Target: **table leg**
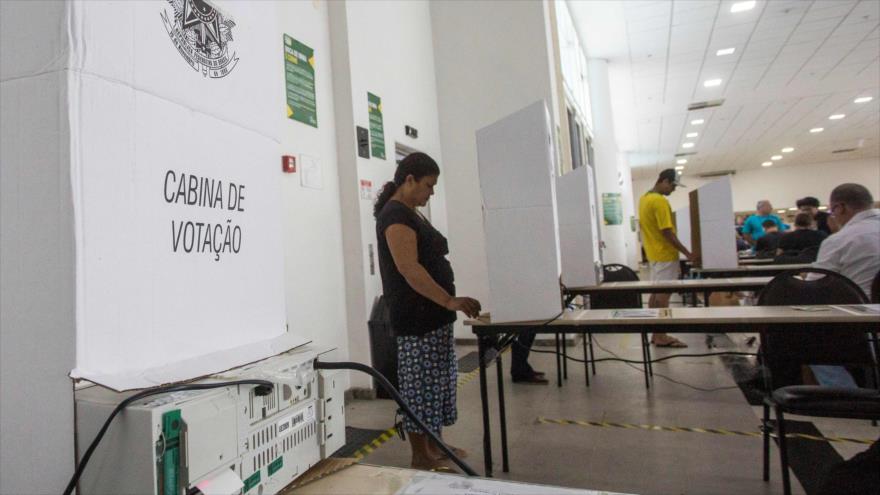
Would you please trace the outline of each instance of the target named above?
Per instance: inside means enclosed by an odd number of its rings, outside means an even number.
[[[502,463],[503,472],[509,472],[506,415],[504,392],[503,377],[502,355],[500,352],[496,358],[497,379],[497,383],[499,403],[499,411],[501,431]]]
[[[557,386],[560,387],[562,386],[562,370],[561,361],[560,338],[560,334],[556,332],[555,336],[556,356],[557,382]]]
[[[567,365],[568,361],[567,356],[567,346],[566,335],[562,333],[561,347],[562,345],[562,357],[563,373],[563,377],[566,381],[568,377],[567,374]]]
[[[492,477],[492,460],[489,410],[485,358],[488,345],[487,337],[482,336],[478,336],[479,379],[480,383],[480,393],[482,409],[483,429],[484,472],[486,477]]]
[[[589,367],[590,359],[588,352],[587,337],[588,334],[584,334],[582,342],[583,346],[584,364],[585,378],[586,386],[589,387],[590,385],[590,379],[589,375],[590,371]]]
[[[705,307],[709,307],[710,305],[710,298],[711,292],[707,291],[704,291],[704,305]]]

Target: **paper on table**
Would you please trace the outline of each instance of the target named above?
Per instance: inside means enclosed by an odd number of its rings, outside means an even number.
[[[832,306],[832,307],[848,312],[852,314],[863,315],[876,315],[880,314],[880,305],[876,304],[858,304],[860,305],[840,306]]]
[[[416,474],[407,485],[402,488],[396,495],[432,495],[436,494],[453,495],[531,495],[538,493],[545,495],[613,495],[612,492],[606,492],[556,487],[478,478],[467,478],[460,476],[432,473],[428,474]]]
[[[612,314],[612,318],[655,318],[660,316],[660,312],[659,309],[653,308],[651,309],[625,309],[615,310]]]

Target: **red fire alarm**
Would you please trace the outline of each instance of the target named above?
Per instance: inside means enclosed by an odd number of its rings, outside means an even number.
[[[295,156],[284,155],[282,158],[282,169],[284,173],[296,173],[296,160]]]

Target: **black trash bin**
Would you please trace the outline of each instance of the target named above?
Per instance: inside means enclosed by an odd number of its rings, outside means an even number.
[[[388,308],[384,296],[380,296],[376,301],[373,306],[368,324],[369,332],[372,366],[388,379],[396,389],[399,385],[397,369],[398,369],[397,349],[396,336],[392,328]],[[374,380],[374,387],[378,398],[391,399],[392,397]]]

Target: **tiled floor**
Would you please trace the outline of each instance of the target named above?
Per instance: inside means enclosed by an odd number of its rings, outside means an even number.
[[[699,391],[655,377],[652,389],[646,390],[641,372],[620,363],[600,363],[590,388],[585,388],[582,364],[569,363],[569,379],[562,387],[513,384],[507,372],[509,354],[505,356],[505,370],[511,473],[501,473],[495,371],[490,369],[489,386],[492,408],[495,476],[524,481],[619,492],[649,494],[747,494],[782,493],[777,450],[772,446],[771,482],[761,481],[761,442],[759,438],[695,433],[540,424],[536,420],[540,417],[626,423],[758,431],[760,409],[750,407],[737,387],[711,392]],[[469,463],[482,475],[483,469],[479,381],[475,379],[460,387],[458,400],[459,422],[443,434],[449,442],[470,451]],[[654,372],[703,388],[732,387],[736,384],[718,357],[679,358],[655,364]],[[391,426],[396,406],[388,400],[355,401],[348,405],[347,419],[352,426],[381,429]],[[880,429],[863,422],[804,419],[815,423],[823,434],[873,439],[880,436]],[[364,462],[395,466],[409,466],[409,448],[396,437],[368,456]],[[598,342],[609,351],[635,360],[641,356],[638,336],[608,335],[598,337]],[[533,354],[531,363],[552,376],[556,366],[552,354]],[[679,337],[691,345],[687,352],[707,352],[703,335],[684,335]],[[832,444],[846,459],[866,448],[861,444]],[[730,335],[733,348],[746,351],[745,335]],[[681,350],[655,350],[656,358]],[[795,494],[804,491],[793,476]],[[462,355],[475,349],[464,346],[458,350]],[[582,358],[579,347],[569,354]],[[608,356],[597,348],[597,357]]]

